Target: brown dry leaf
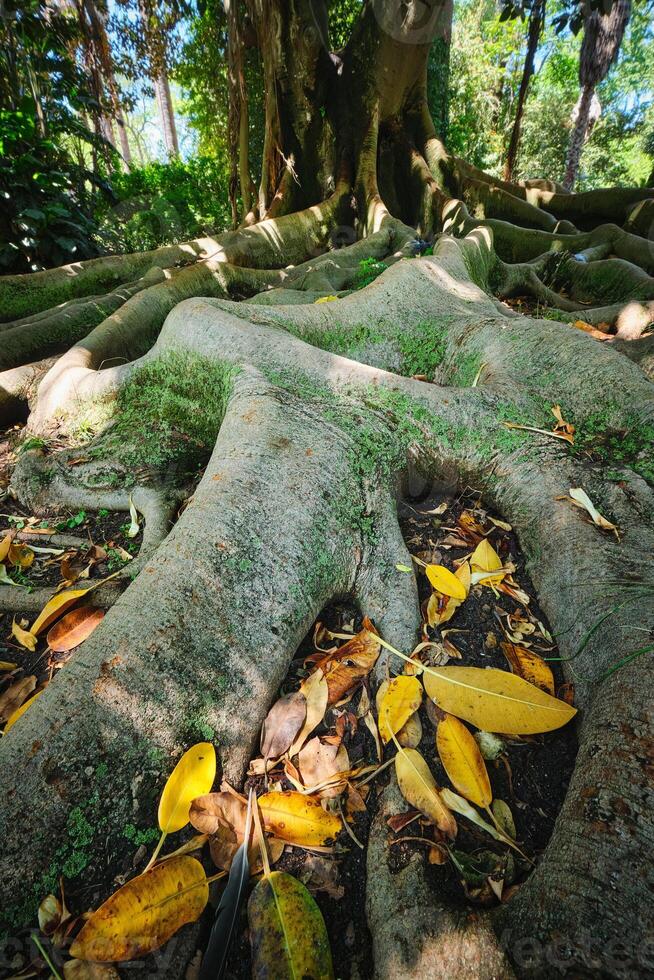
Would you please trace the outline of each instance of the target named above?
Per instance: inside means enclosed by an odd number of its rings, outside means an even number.
[[[333,657],[328,658],[328,662],[323,668],[329,691],[328,703],[333,704],[338,702],[347,694],[353,690],[356,686],[371,670],[379,656],[380,646],[372,632],[374,628],[368,619],[364,619],[364,629],[341,647]]]
[[[540,656],[522,646],[502,642],[501,646],[505,656],[510,665],[513,672],[553,696],[555,692],[553,673],[550,668]]]
[[[14,725],[40,696],[44,693],[46,687],[44,687],[27,700],[14,711],[7,720],[4,730],[5,735],[9,732]]]
[[[54,652],[68,652],[83,643],[99,625],[105,614],[103,610],[92,606],[84,606],[68,613],[48,631],[47,643]]]
[[[553,432],[573,445],[574,443],[575,426],[567,422],[563,419],[561,409],[559,405],[555,405],[551,407],[551,411],[556,420],[556,424]]]
[[[216,866],[224,870],[229,870],[236,852],[244,841],[247,809],[246,803],[238,797],[228,792],[206,794],[192,801],[189,815],[192,826],[203,834],[208,835],[211,856]],[[251,868],[258,867],[262,863],[258,841],[252,841],[248,848],[248,852]],[[281,855],[284,844],[271,838],[267,842],[271,863],[275,863]]]
[[[17,709],[20,708],[34,690],[36,686],[37,679],[35,675],[31,675],[14,682],[0,697],[0,723],[6,722]]]
[[[332,898],[339,900],[345,896],[345,889],[339,882],[339,868],[336,861],[316,854],[309,854],[305,858],[303,868],[299,876],[301,880],[313,894],[323,891]]]
[[[298,755],[298,765],[303,784],[308,789],[319,786],[328,781],[340,773],[347,773],[351,767],[347,750],[343,745],[327,744],[317,737],[313,737],[303,748]],[[338,796],[346,785],[347,780],[344,776],[343,780],[318,792],[319,798],[332,798]]]
[[[306,714],[304,722],[300,731],[293,742],[289,750],[289,756],[293,757],[302,747],[309,736],[323,719],[328,704],[328,686],[321,668],[317,668],[301,683],[300,690],[306,701]]]
[[[264,760],[279,758],[287,752],[300,731],[306,719],[307,703],[304,695],[299,691],[286,695],[273,704],[262,726],[260,746]]]
[[[397,833],[409,825],[420,816],[420,811],[412,808],[410,810],[390,816],[386,821],[388,826],[396,833]]]
[[[440,845],[436,844],[430,850],[428,854],[428,860],[431,865],[443,865],[447,863],[449,859],[449,855],[446,848]]]

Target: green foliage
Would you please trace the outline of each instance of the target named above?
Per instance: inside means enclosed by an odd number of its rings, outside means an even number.
[[[523,65],[526,40],[525,24],[519,19],[501,23],[492,0],[464,0],[456,5],[451,60],[449,149],[499,176],[505,159]],[[635,4],[618,61],[596,92],[603,109],[583,151],[578,189],[583,190],[606,185],[644,185],[651,170],[654,151],[654,111],[650,100],[654,85],[654,64],[649,56],[653,38],[650,12],[647,5]],[[554,0],[548,7],[548,20],[541,41],[525,109],[516,178],[543,177],[556,180],[563,176],[575,102],[579,95],[578,69],[581,38],[567,30],[557,34],[554,22],[567,7],[563,0]]]
[[[370,257],[360,261],[354,282],[354,288],[358,290],[363,288],[371,283],[388,268],[386,264],[374,258]]]
[[[175,160],[165,163],[154,162],[130,172],[115,175],[112,184],[119,203],[110,209],[103,209],[101,216],[101,233],[107,248],[112,251],[138,251],[195,238],[210,232],[223,230],[229,223],[228,174],[224,158],[211,156],[193,158],[186,162]]]
[[[0,272],[26,272],[89,257],[98,253],[92,209],[100,188],[108,193],[108,187],[87,169],[84,156],[107,147],[87,129],[81,114],[90,108],[85,80],[70,51],[75,43],[77,20],[60,7],[43,5],[36,0],[9,1],[0,7],[0,191]]]

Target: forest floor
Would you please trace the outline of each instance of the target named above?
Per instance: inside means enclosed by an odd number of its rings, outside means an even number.
[[[546,847],[573,768],[577,743],[572,725],[545,735],[506,738],[484,748],[494,797],[507,803],[517,842],[529,861],[466,820],[460,820],[458,837],[451,847],[436,827],[407,805],[406,814],[393,818],[389,843],[393,853],[391,872],[399,872],[418,855],[425,861],[435,896],[445,894],[455,908],[472,910],[495,905],[515,894]],[[478,494],[472,489],[444,500],[442,494],[403,501],[399,512],[401,528],[409,550],[417,562],[454,568],[487,536],[505,565],[516,566],[509,583],[493,588],[478,584],[439,632],[428,624],[431,587],[424,573],[418,576],[423,619],[424,660],[437,666],[450,661],[467,666],[509,668],[504,649],[526,651],[548,662],[556,695],[572,702],[575,694],[562,680],[556,644],[538,604],[513,530],[480,505]],[[366,919],[366,848],[371,824],[390,771],[383,764],[396,750],[380,746],[372,712],[365,718],[370,689],[367,675],[336,704],[328,708],[316,734],[346,749],[351,770],[372,766],[369,777],[344,783],[328,806],[347,821],[348,833],[342,832],[331,847],[314,850],[288,845],[274,867],[289,872],[308,886],[322,911],[339,977],[372,978],[372,950]],[[15,531],[14,542],[54,550],[36,553],[28,567],[14,566],[9,575],[23,589],[87,588],[128,565],[140,545],[140,534],[130,537],[130,518],[123,513],[26,514],[6,497],[0,514],[0,539]],[[53,634],[45,630],[34,650],[25,649],[12,633],[12,616],[0,616],[0,659],[6,661],[0,680],[0,709],[24,685],[25,700],[43,688],[80,647],[54,652],[48,642]],[[326,608],[296,653],[279,696],[296,691],[317,657],[363,627],[360,611],[345,600]],[[123,854],[107,855],[107,879],[117,887],[143,869],[157,835],[153,814],[153,830],[126,835]],[[428,700],[420,707],[418,735],[410,744],[422,754],[439,786],[449,784],[436,750],[434,705]],[[227,975],[242,980],[252,975],[245,909],[237,927]],[[102,898],[104,884],[78,891],[62,880],[67,906],[78,915],[96,907]],[[22,436],[18,425],[0,437],[0,474],[6,487]],[[283,765],[271,768],[268,789],[294,789]],[[12,965],[16,972],[29,967],[49,976],[47,964],[39,957]],[[255,767],[245,786],[265,792],[266,777]],[[214,914],[210,906],[202,920],[198,945],[205,944]],[[32,615],[14,617],[25,630]],[[57,963],[64,950],[50,948],[50,954]],[[93,594],[83,600],[82,610],[93,603]],[[207,854],[207,873],[216,872]],[[189,827],[180,841],[193,836]]]

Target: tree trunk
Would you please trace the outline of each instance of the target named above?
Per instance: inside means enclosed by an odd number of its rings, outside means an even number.
[[[588,132],[590,111],[595,88],[587,84],[582,90],[575,111],[576,115],[569,146],[565,172],[562,185],[568,190],[573,190],[577,178],[581,156]]]
[[[545,17],[546,0],[536,0],[530,14],[525,59],[518,97],[515,117],[510,139],[503,175],[503,179],[510,183],[512,179],[519,146],[522,122],[529,85],[534,72],[536,55]]]
[[[110,97],[115,121],[117,125],[122,157],[125,168],[129,170],[132,161],[131,154],[124,116],[115,75],[113,59],[104,19],[93,0],[84,0],[85,6],[93,32],[93,37]],[[111,143],[115,145],[113,138]]]
[[[179,148],[170,87],[166,70],[162,69],[154,81],[155,90],[160,117],[163,137],[167,155],[171,158],[179,157]]]
[[[449,122],[449,108],[450,58],[453,6],[453,2],[449,2],[443,5],[441,19],[430,50],[427,68],[427,98],[429,109],[437,135],[443,142],[447,141]]]
[[[215,402],[215,447],[198,487],[187,486],[189,441],[182,440],[175,461],[124,474],[115,448],[34,449],[20,454],[11,487],[26,512],[129,507],[130,494],[145,515],[149,536],[134,577],[117,579],[120,594],[101,625],[0,743],[0,768],[9,776],[0,804],[2,914],[12,932],[33,920],[39,900],[61,873],[74,875],[80,902],[108,895],[107,863],[125,854],[124,825],[150,826],[162,781],[197,730],[212,731],[226,779],[240,787],[261,723],[304,634],[333,597],[349,595],[395,647],[411,649],[420,621],[415,578],[395,568],[411,564],[396,521],[396,490],[410,455],[434,480],[456,473],[459,486],[473,486],[515,527],[580,709],[580,757],[549,847],[528,882],[493,914],[458,909],[422,861],[398,875],[390,864],[387,817],[400,807],[392,780],[371,818],[366,905],[378,978],[551,977],[553,968],[572,976],[654,975],[646,945],[654,927],[651,904],[652,780],[650,765],[652,674],[646,657],[633,657],[634,637],[654,627],[651,588],[616,613],[615,591],[653,580],[654,497],[651,468],[654,389],[641,369],[652,348],[634,339],[633,357],[563,322],[513,314],[500,299],[526,294],[571,319],[647,307],[654,299],[654,254],[635,229],[651,219],[651,189],[637,187],[567,195],[545,180],[518,186],[494,179],[450,154],[436,134],[427,109],[426,70],[442,3],[364,3],[346,48],[335,55],[324,48],[324,8],[315,0],[252,0],[266,82],[267,144],[259,208],[270,216],[240,230],[139,255],[108,257],[30,276],[0,278],[2,410],[30,399],[29,431],[42,444],[54,420],[76,432],[80,404],[118,419],[121,391],[158,365],[162,405],[178,376],[198,380],[190,411]],[[621,448],[610,468],[537,432],[507,429],[502,420],[538,423],[558,403],[582,433],[602,427]],[[560,499],[580,485],[621,530],[619,542]],[[190,927],[157,965],[157,976],[179,978],[194,951],[198,933]],[[382,260],[388,268],[369,286],[357,288],[361,261]],[[0,599],[23,615],[33,599],[11,588]],[[81,813],[91,830],[82,845],[72,833]],[[432,254],[416,257],[426,233],[436,237]]]

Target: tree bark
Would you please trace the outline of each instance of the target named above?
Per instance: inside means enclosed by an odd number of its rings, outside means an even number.
[[[166,69],[162,68],[154,81],[155,90],[162,128],[162,133],[167,154],[170,159],[179,157],[179,147],[170,87]]]
[[[565,172],[563,179],[563,186],[568,190],[572,190],[576,182],[583,148],[586,141],[588,131],[590,112],[595,87],[588,85],[582,89],[576,108],[576,115],[569,146]]]
[[[123,110],[121,105],[110,44],[103,16],[98,9],[94,0],[84,0],[85,7],[92,27],[94,39],[102,69],[103,74],[107,84],[119,137],[121,152],[125,169],[130,170],[132,159]]]

